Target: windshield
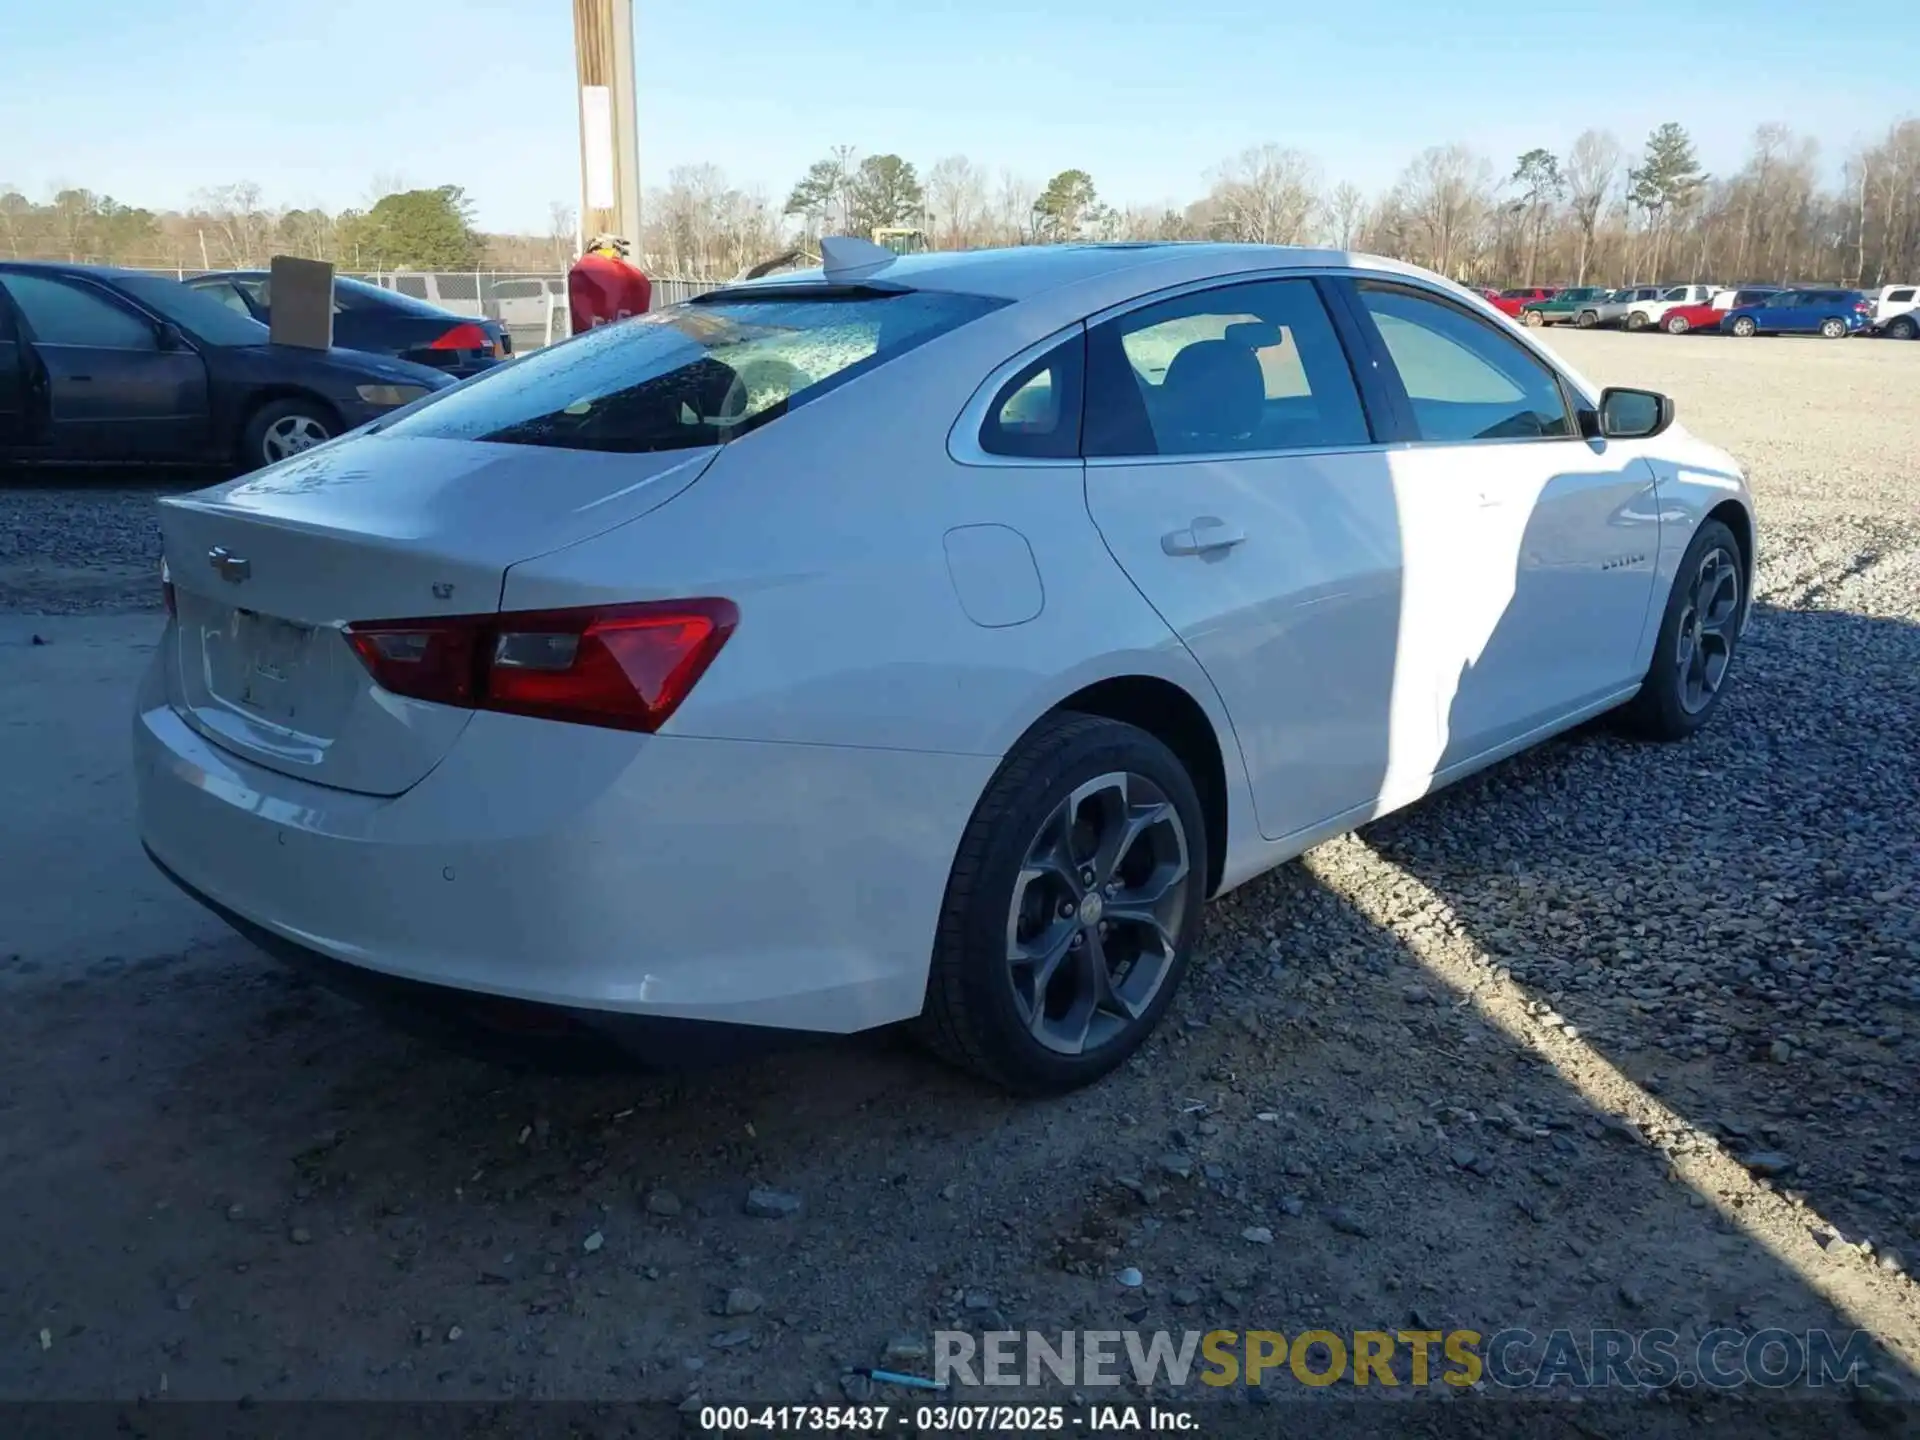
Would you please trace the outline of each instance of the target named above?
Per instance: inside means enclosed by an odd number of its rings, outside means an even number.
[[[694,448],[729,442],[899,354],[1005,304],[987,297],[933,292],[838,291],[810,296],[682,304],[632,320],[601,326],[488,374],[393,422],[387,433],[602,451],[633,452]]]
[[[203,342],[215,346],[252,346],[269,344],[269,328],[227,306],[213,296],[187,286],[174,279],[160,276],[119,274],[113,277],[113,283],[130,297]]]

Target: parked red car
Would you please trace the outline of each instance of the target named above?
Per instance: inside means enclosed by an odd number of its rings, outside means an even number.
[[[1762,286],[1719,291],[1709,303],[1680,306],[1667,310],[1658,323],[1667,334],[1681,334],[1693,331],[1717,331],[1726,314],[1736,307],[1760,304],[1778,291],[1778,287]]]
[[[1558,291],[1547,287],[1522,287],[1504,290],[1490,296],[1491,303],[1504,314],[1517,318],[1525,304],[1551,299]]]
[[[1460,282],[1464,289],[1492,303],[1497,302],[1500,296],[1500,292],[1491,288],[1465,282]]]

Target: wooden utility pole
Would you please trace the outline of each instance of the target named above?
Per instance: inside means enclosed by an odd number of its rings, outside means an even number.
[[[595,234],[612,233],[628,239],[637,261],[642,247],[634,73],[633,0],[573,0],[581,147],[581,183],[579,223],[582,236],[589,241]]]

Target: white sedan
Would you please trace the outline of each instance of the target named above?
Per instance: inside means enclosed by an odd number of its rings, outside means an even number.
[[[561,343],[248,478],[161,502],[170,619],[137,703],[138,827],[170,876],[250,935],[349,988],[574,1047],[607,1037],[675,1059],[792,1032],[850,1032],[912,1019],[940,1053],[1002,1086],[1037,1094],[1085,1085],[1125,1059],[1165,1014],[1198,938],[1203,902],[1327,839],[1609,709],[1652,737],[1683,738],[1714,713],[1748,615],[1756,538],[1748,487],[1727,455],[1685,433],[1657,393],[1592,387],[1481,300],[1420,269],[1361,255],[1247,245],[1073,245],[897,258],[862,241],[827,241],[825,269],[750,282]]]

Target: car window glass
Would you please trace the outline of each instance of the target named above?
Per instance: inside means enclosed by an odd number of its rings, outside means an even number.
[[[1515,438],[1562,438],[1575,434],[1564,396],[1551,369],[1516,342],[1461,310],[1408,290],[1362,283],[1359,297],[1375,324],[1405,388],[1422,438],[1431,441],[1464,441]]]
[[[1901,303],[1913,301],[1916,293],[1914,289],[1909,288],[1891,291],[1886,298],[1889,303]]]
[[[189,287],[209,296],[240,315],[251,317],[252,313],[235,283],[223,282],[202,284]]]
[[[1189,455],[1369,444],[1372,437],[1344,349],[1311,280],[1287,279],[1232,285],[1188,294],[1128,312],[1096,328],[1088,342],[1085,453],[1090,456]]]
[[[148,350],[157,350],[157,338],[151,325],[144,319],[82,286],[39,275],[9,274],[2,281],[38,341],[48,344]]]
[[[756,294],[725,290],[715,299],[684,303],[573,337],[441,394],[391,422],[388,433],[583,450],[636,453],[726,444],[893,359],[1006,303],[995,298],[936,291],[783,294],[771,289]]]
[[[1080,454],[1081,402],[1085,342],[1082,334],[1077,335],[1017,372],[1000,389],[991,404],[979,438],[982,449],[991,454],[1041,458],[1076,458]]]

